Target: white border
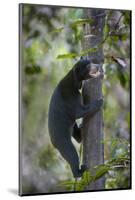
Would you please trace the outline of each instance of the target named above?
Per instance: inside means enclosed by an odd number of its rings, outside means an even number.
[[[135,5],[133,0],[128,1],[126,0],[115,0],[111,1],[105,0],[100,1],[92,0],[52,0],[34,0],[25,1],[13,0],[15,1],[2,0],[0,7],[0,45],[1,51],[0,68],[0,129],[0,193],[0,198],[4,200],[5,199],[16,199],[20,198],[14,193],[17,191],[18,183],[18,3],[33,3],[54,5],[62,5],[79,6],[106,8],[125,9],[129,9],[133,11],[133,25],[132,27],[133,31],[133,35],[135,35]],[[67,194],[44,196],[23,197],[23,198],[36,199],[57,199],[62,200],[63,198],[68,199],[68,198],[72,199],[83,198],[87,199],[91,198],[92,199],[118,199],[122,198],[122,200],[132,199],[133,195],[135,195],[135,182],[133,181],[133,186],[133,190],[126,191],[100,192],[89,193]],[[133,40],[132,59],[133,57],[132,71],[133,87],[132,92],[133,90],[133,121],[135,121],[135,86],[134,82],[135,78],[135,72],[134,68],[135,64],[134,50],[135,44],[135,40]],[[132,133],[133,137],[133,146],[132,150],[133,154],[133,159],[132,161],[134,170],[135,156],[135,149],[134,145],[135,137],[134,133],[135,131],[135,127],[133,123],[133,129]],[[135,179],[135,173],[133,169],[133,180]]]

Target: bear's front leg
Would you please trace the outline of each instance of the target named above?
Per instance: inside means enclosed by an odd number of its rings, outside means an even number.
[[[76,112],[76,119],[78,119],[87,116],[85,115],[90,115],[90,116],[94,115],[97,111],[99,111],[103,104],[103,98],[102,98],[95,100],[90,103],[91,104],[85,105],[78,105]]]

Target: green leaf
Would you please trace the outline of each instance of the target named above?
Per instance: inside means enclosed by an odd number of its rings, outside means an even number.
[[[58,185],[58,186],[63,187],[64,187],[68,190],[73,190],[74,187],[76,183],[76,181],[71,180],[67,180],[65,181],[61,181]]]
[[[122,86],[125,87],[126,86],[126,82],[127,82],[125,74],[119,71],[118,71],[117,75],[118,73],[118,77]]]
[[[78,56],[80,56],[75,53],[68,53],[66,54],[62,54],[57,56],[57,59],[61,59],[70,58],[74,58]]]
[[[106,23],[104,27],[104,34],[106,37],[109,33],[110,29],[108,24]]]
[[[28,75],[38,74],[42,72],[41,67],[37,65],[38,66],[34,65],[36,66],[26,66],[25,69],[25,73]]]
[[[128,36],[128,34],[126,33],[122,34],[121,37],[122,41],[123,41],[127,40]]]
[[[83,178],[82,178],[85,183],[85,185],[88,185],[90,183],[91,177],[90,172],[89,171],[85,171],[83,174]]]
[[[124,24],[129,25],[131,20],[130,11],[124,11]]]
[[[119,38],[119,36],[117,35],[113,35],[112,38],[113,41],[118,42]]]
[[[62,54],[57,56],[57,59],[61,59],[72,58],[80,57],[88,54],[89,53],[96,52],[98,49],[98,47],[92,47],[94,48],[89,48],[79,53],[72,53]]]
[[[67,186],[75,184],[75,181],[66,180],[68,181],[64,181],[60,182],[60,186],[61,185]]]
[[[106,174],[110,168],[109,166],[105,165],[102,165],[98,166],[98,167],[96,171],[96,174],[94,178],[94,180],[96,180],[100,178]]]
[[[113,139],[111,146],[114,148],[114,146],[115,148],[118,143],[118,140],[117,139]]]
[[[83,182],[82,181],[78,181],[80,182],[77,182],[76,187],[76,191],[83,191],[84,187],[85,187]]]

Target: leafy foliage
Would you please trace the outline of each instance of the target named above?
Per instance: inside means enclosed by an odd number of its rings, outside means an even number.
[[[82,178],[79,180],[69,181],[65,181],[60,184],[63,185],[69,189],[67,190],[81,191],[85,190],[91,184],[97,180],[101,178],[108,173],[111,172],[115,171],[118,168],[130,168],[130,159],[129,155],[125,155],[123,154],[121,155],[120,155],[116,158],[114,158],[108,161],[104,164],[98,165],[99,166],[94,166],[92,170],[91,168],[89,172],[88,170],[84,172]]]

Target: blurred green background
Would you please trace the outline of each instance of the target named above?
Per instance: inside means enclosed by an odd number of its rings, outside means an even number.
[[[21,144],[21,167],[22,189],[24,194],[31,193],[46,193],[67,191],[67,189],[59,184],[62,180],[72,180],[72,175],[69,166],[56,149],[51,144],[48,132],[47,119],[48,121],[48,107],[52,93],[57,84],[62,78],[72,67],[76,63],[79,58],[80,53],[82,49],[83,25],[82,21],[84,9],[78,8],[65,8],[59,7],[23,4],[21,7],[22,12],[20,12],[22,23],[21,46],[22,51],[21,60],[21,88],[22,92],[21,123],[22,137]],[[120,155],[125,155],[130,156],[130,11],[106,10],[106,22],[104,30],[104,35],[106,38],[103,45],[105,60],[103,67],[105,74],[103,82],[104,108],[104,142],[104,148],[105,162]],[[109,172],[106,176],[106,189],[127,188],[130,186],[130,168],[125,165],[125,168],[120,168]],[[74,143],[79,151],[80,147],[74,140]]]

